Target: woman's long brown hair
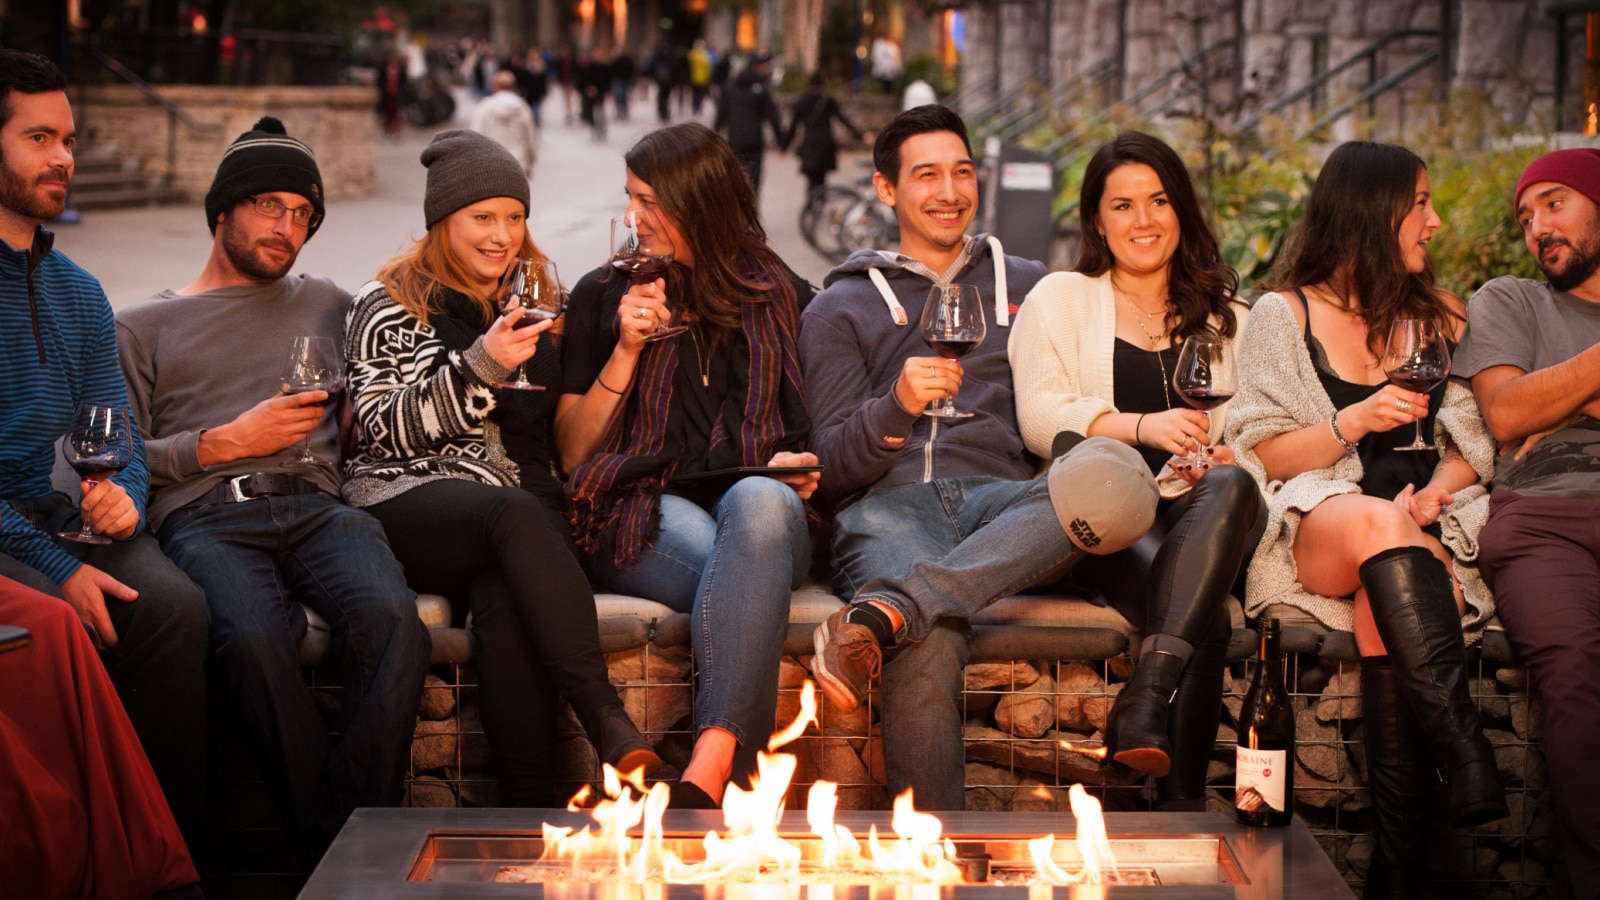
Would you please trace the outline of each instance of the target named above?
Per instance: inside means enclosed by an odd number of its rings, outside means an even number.
[[[1285,291],[1324,283],[1349,310],[1360,314],[1367,328],[1367,346],[1376,356],[1382,353],[1392,322],[1403,317],[1435,321],[1445,333],[1454,334],[1462,318],[1437,289],[1430,266],[1415,274],[1407,272],[1399,245],[1399,228],[1416,201],[1416,182],[1427,166],[1414,152],[1396,145],[1357,141],[1340,144],[1325,162],[1312,189],[1304,215],[1289,236],[1271,288]]]

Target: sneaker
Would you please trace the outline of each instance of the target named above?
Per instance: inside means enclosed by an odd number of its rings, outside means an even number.
[[[873,633],[867,626],[846,621],[846,614],[851,607],[846,606],[834,612],[815,631],[813,673],[828,699],[843,712],[850,712],[857,708],[865,697],[871,682],[881,671],[882,650]]]

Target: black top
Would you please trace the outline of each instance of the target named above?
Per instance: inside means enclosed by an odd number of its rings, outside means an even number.
[[[1113,374],[1113,402],[1118,411],[1126,413],[1159,413],[1174,407],[1168,402],[1172,392],[1170,379],[1177,366],[1178,350],[1171,346],[1160,351],[1145,350],[1118,337],[1114,343]],[[1134,447],[1148,464],[1153,474],[1158,472],[1173,455],[1163,449],[1139,444]]]
[[[1430,480],[1441,459],[1437,451],[1401,451],[1396,449],[1414,442],[1416,432],[1415,426],[1405,426],[1382,432],[1371,432],[1358,440],[1356,451],[1364,470],[1360,484],[1363,494],[1388,500],[1394,498],[1409,484],[1421,490]],[[1364,400],[1381,390],[1388,382],[1370,385],[1345,381],[1334,372],[1320,343],[1311,333],[1307,310],[1304,337],[1321,385],[1336,409],[1342,409]],[[1429,392],[1429,411],[1421,422],[1425,441],[1433,432],[1436,413],[1442,403],[1448,379]],[[1301,294],[1300,298],[1304,309],[1306,300]]]

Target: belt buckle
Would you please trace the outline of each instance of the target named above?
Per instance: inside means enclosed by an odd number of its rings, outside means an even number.
[[[245,494],[242,487],[244,482],[252,476],[250,475],[241,475],[227,480],[225,483],[227,485],[230,498],[232,502],[244,502],[258,498],[252,495]]]

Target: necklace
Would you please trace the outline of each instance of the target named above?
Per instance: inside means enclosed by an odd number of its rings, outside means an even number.
[[[700,343],[698,335],[698,329],[692,324],[689,329],[696,360],[699,368],[703,387],[709,387],[708,356],[702,356]]]
[[[1158,313],[1147,311],[1140,307],[1127,295],[1113,283],[1112,287],[1115,295],[1122,298],[1133,309],[1144,316],[1143,320],[1136,317],[1135,322],[1150,344],[1150,350],[1156,358],[1161,376],[1161,385],[1167,409],[1173,408],[1170,392],[1169,378],[1165,369],[1164,357],[1161,350],[1157,349],[1161,341],[1169,336],[1170,330],[1164,318],[1162,329],[1158,334],[1152,334],[1145,323],[1154,319]],[[1162,313],[1166,312],[1164,303]]]

